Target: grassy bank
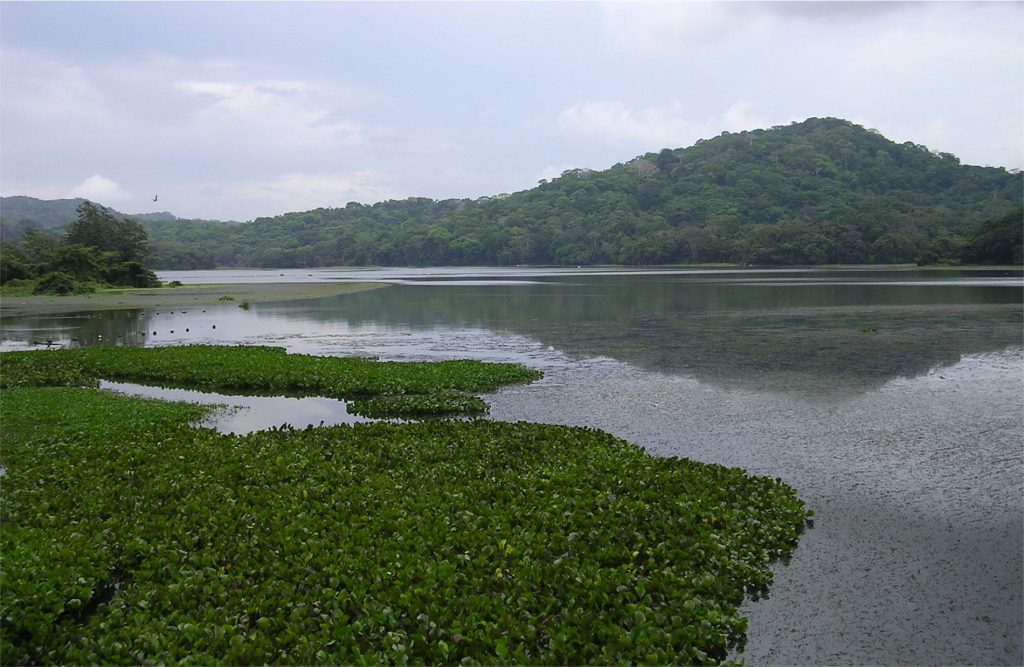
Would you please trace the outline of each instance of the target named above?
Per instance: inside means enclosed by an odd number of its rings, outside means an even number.
[[[221,303],[254,303],[318,298],[358,292],[385,287],[383,283],[307,282],[309,283],[258,283],[211,285],[185,285],[178,287],[108,289],[94,293],[62,296],[34,295],[15,289],[0,289],[0,316],[41,315],[39,314],[122,309],[145,309],[209,305]]]
[[[176,362],[159,348],[128,360],[44,352],[0,354],[0,378],[19,377],[0,393],[3,467],[0,644],[4,664],[192,662],[205,663],[528,663],[719,662],[743,636],[746,624],[736,611],[746,592],[770,584],[769,559],[791,551],[808,514],[791,489],[777,481],[687,460],[650,458],[639,448],[600,431],[522,423],[438,422],[270,431],[232,437],[188,426],[203,408],[124,397],[78,386],[125,364],[171,368]],[[431,386],[435,391],[508,383],[509,369],[481,367],[461,376],[459,365],[416,370],[399,364],[379,364],[380,386]],[[311,360],[266,349],[260,362],[301,365],[303,375],[333,376],[335,359]],[[213,376],[217,364],[192,363]],[[199,348],[170,349],[178,354],[203,353]]]

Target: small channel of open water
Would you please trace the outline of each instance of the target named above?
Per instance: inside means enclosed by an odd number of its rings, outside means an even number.
[[[273,396],[227,394],[108,381],[100,381],[100,389],[137,397],[189,402],[219,407],[198,423],[198,427],[211,428],[221,433],[242,435],[256,431],[285,427],[300,429],[310,426],[332,426],[383,421],[364,417],[348,412],[348,401],[317,396],[305,397]]]
[[[469,358],[518,361],[545,370],[546,377],[535,385],[508,387],[488,397],[494,418],[594,426],[634,441],[656,455],[675,455],[742,467],[753,473],[783,478],[816,510],[816,520],[787,566],[779,563],[769,598],[743,606],[751,627],[744,657],[748,664],[1023,664],[1024,658],[1024,343],[1022,339],[1024,287],[1020,271],[668,271],[646,272],[473,269],[424,270],[236,272],[233,281],[365,279],[395,283],[386,289],[320,300],[254,305],[246,312],[233,304],[186,312],[128,311],[3,321],[3,348],[15,349],[46,337],[67,345],[115,344],[254,343],[279,345],[296,352],[406,359]],[[224,282],[226,275],[197,272],[162,276],[187,282]]]

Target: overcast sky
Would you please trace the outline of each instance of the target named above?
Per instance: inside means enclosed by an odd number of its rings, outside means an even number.
[[[907,140],[958,155],[964,163],[1015,168],[1024,167],[1024,3],[1008,3],[396,3],[2,2],[0,11],[0,192],[48,198],[83,196],[129,213],[166,210],[180,216],[244,220],[291,211],[412,196],[469,198],[525,189],[570,167],[606,168],[648,151],[689,146],[698,139],[819,116],[844,117],[902,143]]]

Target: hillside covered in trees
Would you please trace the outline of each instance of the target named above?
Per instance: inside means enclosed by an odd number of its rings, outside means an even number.
[[[146,221],[156,268],[209,268],[217,266],[300,267],[339,265],[421,265],[616,264],[639,265],[723,262],[768,265],[790,264],[934,262],[938,261],[1021,262],[1021,211],[1024,176],[1004,169],[961,165],[955,156],[911,143],[897,144],[873,131],[840,119],[816,118],[786,126],[721,135],[686,148],[650,153],[602,171],[575,169],[526,191],[477,199],[434,200],[419,198],[292,213],[242,224],[157,219]]]

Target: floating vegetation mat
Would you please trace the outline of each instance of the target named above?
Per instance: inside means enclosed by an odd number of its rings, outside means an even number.
[[[281,348],[257,346],[196,346],[149,348],[121,347],[29,352],[11,352],[0,354],[0,387],[37,386],[97,386],[100,379],[133,381],[194,389],[274,392],[357,400],[352,410],[367,417],[390,417],[459,414],[481,414],[487,411],[487,404],[471,393],[491,391],[507,384],[536,381],[543,373],[518,364],[465,360],[434,362],[387,362],[355,357],[324,357],[288,354]]]
[[[18,387],[2,392],[2,579],[0,583],[0,647],[4,664],[37,663],[337,663],[717,663],[726,659],[729,648],[741,644],[747,626],[736,610],[745,595],[770,585],[769,560],[789,553],[810,514],[792,490],[781,482],[714,465],[646,455],[640,448],[598,430],[521,423],[454,421],[266,431],[234,437],[188,426],[206,407],[116,396],[95,389]]]

